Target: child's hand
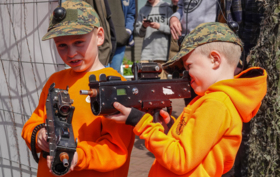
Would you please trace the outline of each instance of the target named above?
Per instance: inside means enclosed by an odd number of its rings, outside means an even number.
[[[159,29],[160,25],[159,23],[155,22],[151,22],[149,26],[152,28],[157,29]]]
[[[37,137],[37,144],[40,149],[46,152],[49,152],[49,145],[47,141],[46,129],[44,128],[43,128],[39,130]]]
[[[74,168],[76,165],[78,160],[78,156],[77,152],[75,152],[72,160],[70,170],[69,169],[68,173],[74,170]],[[49,169],[49,172],[53,172],[51,170],[51,164],[53,157],[51,156],[47,156],[47,165]]]
[[[128,108],[117,102],[114,102],[113,106],[120,112],[119,114],[109,115],[104,117],[111,119],[116,120],[116,121],[121,123],[125,123],[131,111],[131,108]]]
[[[171,118],[169,114],[170,113],[165,112],[167,111],[161,110],[160,109],[160,114],[163,119],[164,123],[167,124],[169,123]]]
[[[167,134],[171,127],[174,122],[171,121],[171,117],[170,117],[169,113],[165,112],[167,111],[161,110],[160,111],[160,117],[161,115],[160,121],[162,122],[160,122],[164,128],[164,133]]]

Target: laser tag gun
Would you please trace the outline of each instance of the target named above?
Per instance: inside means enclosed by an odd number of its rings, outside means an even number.
[[[179,78],[176,78],[160,80],[159,74],[162,72],[162,68],[160,64],[156,63],[134,63],[132,67],[132,72],[134,73],[134,77],[132,81],[121,81],[121,77],[111,76],[107,76],[104,74],[99,75],[99,81],[97,81],[95,75],[89,75],[89,90],[81,90],[80,93],[82,95],[89,95],[91,102],[91,108],[94,115],[104,115],[113,114],[119,112],[113,107],[113,103],[117,101],[118,102],[127,107],[133,107],[142,111],[151,113],[154,117],[154,122],[159,122],[159,111],[163,108],[167,108],[168,113],[171,115],[172,111],[171,99],[184,98],[190,98],[191,96],[188,71],[183,72],[183,77]]]
[[[66,174],[70,170],[72,160],[77,146],[77,141],[74,140],[72,125],[71,125],[73,114],[75,107],[71,106],[72,103],[73,105],[73,101],[70,97],[68,91],[68,87],[64,90],[56,88],[54,82],[50,87],[46,103],[47,117],[45,127],[47,131],[47,140],[49,144],[49,155],[53,157],[51,165],[51,169],[54,174],[58,176]]]

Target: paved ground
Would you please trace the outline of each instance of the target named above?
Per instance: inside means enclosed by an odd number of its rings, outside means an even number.
[[[153,154],[151,153],[145,148],[144,141],[137,136],[135,140],[135,141],[131,156],[130,167],[128,175],[128,177],[142,177],[140,176],[146,177],[148,176],[149,170],[152,164],[153,164],[154,158]],[[179,116],[182,111],[184,107],[184,100],[182,99],[174,99],[173,101],[172,99],[172,104],[173,110],[172,115],[176,118]]]

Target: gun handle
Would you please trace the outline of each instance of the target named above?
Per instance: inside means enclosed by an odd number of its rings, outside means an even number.
[[[168,107],[167,106],[167,111],[171,117],[172,111],[172,106]]]
[[[155,109],[154,112],[153,119],[154,117],[153,122],[156,123],[160,121],[160,113],[159,113],[161,109]]]

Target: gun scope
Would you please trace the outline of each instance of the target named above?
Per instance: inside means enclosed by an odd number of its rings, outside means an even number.
[[[58,104],[58,109],[59,113],[63,116],[67,116],[70,113],[71,109],[71,104],[73,104],[73,100],[71,99],[70,98],[69,93],[66,91],[60,91],[56,97],[54,97],[54,101],[56,101],[57,106]]]

